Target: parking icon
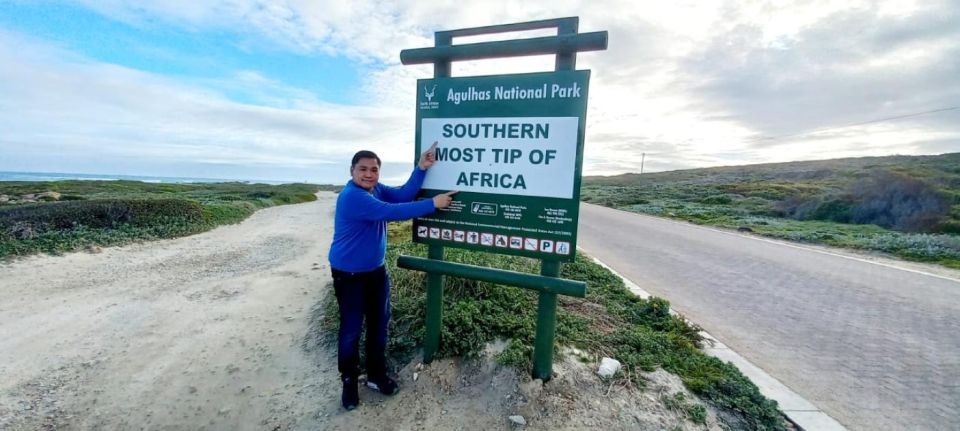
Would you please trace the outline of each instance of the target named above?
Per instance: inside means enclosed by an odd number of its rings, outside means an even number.
[[[546,253],[553,253],[554,251],[554,243],[552,240],[544,239],[545,240],[541,240],[540,247],[540,251]]]

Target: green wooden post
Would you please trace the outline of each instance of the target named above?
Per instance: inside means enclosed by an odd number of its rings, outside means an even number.
[[[451,61],[447,60],[434,61],[434,78],[451,77]],[[453,37],[449,32],[435,32],[435,47],[451,46]]]
[[[557,71],[564,70],[575,70],[576,66],[576,51],[572,52],[559,54],[556,57],[555,67]],[[578,30],[578,19],[561,20],[558,24],[557,30],[558,36],[570,34],[576,34]]]
[[[438,350],[441,332],[442,320],[443,286],[443,275],[438,273],[428,272],[427,277],[425,337],[424,340],[424,362],[429,363],[433,361],[434,356]],[[428,251],[428,258],[443,261],[444,250],[443,246],[437,245],[430,245]]]
[[[438,349],[441,335],[442,321],[443,286],[443,274],[427,273],[426,323],[423,355],[425,363],[431,363]],[[434,65],[434,77],[449,77],[451,73],[451,61],[436,61]],[[443,246],[431,244],[428,249],[428,258],[442,261],[444,257],[444,250]],[[435,33],[435,46],[448,46],[452,44],[452,37],[442,33]],[[418,153],[415,158],[419,157]]]
[[[540,379],[545,382],[552,378],[552,367],[556,321],[557,295],[553,293],[540,292],[538,302],[538,312],[535,343],[534,342],[533,375],[534,379]],[[571,52],[556,55],[556,70],[575,70],[576,64],[576,52]],[[561,266],[560,261],[548,260],[542,260],[541,267],[541,275],[551,277],[559,277]],[[559,21],[557,28],[558,35],[575,34],[578,29],[578,19],[573,19]]]
[[[548,381],[552,376],[552,364],[556,319],[557,295],[553,293],[540,291],[539,295],[537,321],[534,351],[533,378]],[[541,266],[541,275],[549,277],[559,277],[560,271],[560,262],[552,260],[543,260]]]

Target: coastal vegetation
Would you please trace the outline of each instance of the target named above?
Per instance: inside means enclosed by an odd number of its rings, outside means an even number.
[[[960,153],[937,156],[864,158],[713,168],[608,177],[584,177],[581,193],[583,201],[621,209],[743,231],[776,238],[887,253],[904,258],[960,268]],[[0,182],[0,259],[42,252],[51,253],[193,234],[243,220],[259,208],[314,200],[318,186],[303,184],[274,186],[258,184],[168,184],[119,181]],[[665,402],[687,413],[691,423],[702,423],[705,411],[698,401],[708,402],[731,429],[784,430],[784,419],[775,402],[768,399],[735,367],[703,353],[699,328],[670,312],[670,302],[660,298],[640,298],[630,292],[617,276],[578,253],[575,262],[563,265],[561,277],[587,282],[587,298],[558,297],[556,344],[584,351],[590,361],[607,356],[619,359],[625,367],[613,379],[641,387],[645,384],[643,372],[661,368],[677,375],[698,399],[668,398]],[[440,357],[477,357],[489,344],[504,341],[506,346],[496,360],[529,375],[536,321],[536,293],[527,290],[446,276]],[[386,261],[393,281],[389,352],[392,364],[398,367],[410,361],[422,344],[425,314],[424,274],[395,267],[398,255],[426,256],[426,247],[410,241],[410,223],[390,223]],[[445,260],[538,274],[538,260],[447,248]],[[327,335],[335,338],[338,317],[334,295],[325,295],[323,316]]]
[[[126,244],[131,242],[184,236],[209,230],[217,226],[240,222],[260,208],[315,200],[319,186],[306,184],[273,185],[237,183],[147,183],[135,181],[95,181],[69,180],[48,182],[0,182],[0,259],[39,253],[59,253],[87,248],[93,250],[97,247]]]
[[[621,360],[624,368],[613,378],[621,383],[643,387],[645,381],[642,372],[662,368],[679,376],[688,388],[719,411],[718,417],[733,429],[766,430],[784,429],[784,421],[776,402],[765,398],[754,384],[732,365],[705,354],[699,348],[703,342],[698,327],[671,313],[669,301],[658,298],[643,299],[628,291],[620,278],[579,253],[574,262],[562,265],[561,277],[587,282],[588,288],[586,298],[558,297],[556,345],[578,348],[594,361],[606,356]],[[516,367],[519,372],[530,375],[536,321],[537,295],[530,290],[453,277],[445,277],[441,345],[438,357],[476,357],[491,343],[506,341],[506,348],[496,357],[499,363]],[[386,261],[392,280],[391,300],[393,308],[388,353],[394,366],[401,367],[411,360],[422,344],[425,318],[425,278],[424,273],[399,269],[395,265],[399,255],[426,256],[426,247],[410,241],[411,223],[390,223]],[[447,248],[444,260],[536,274],[539,270],[539,260]],[[324,327],[331,343],[335,338],[338,318],[336,300],[328,294],[323,305]],[[691,423],[702,423],[704,416],[703,406],[691,401],[673,402],[682,407]]]
[[[684,170],[646,174],[628,174],[606,177],[584,177],[580,198],[585,202],[705,225],[736,229],[774,238],[884,253],[910,260],[936,263],[960,269],[960,152],[935,156],[900,156],[841,159]]]

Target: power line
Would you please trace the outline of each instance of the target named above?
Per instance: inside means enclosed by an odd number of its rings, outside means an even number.
[[[832,130],[878,123],[897,120],[914,117],[956,110],[960,110],[960,105],[938,109],[882,118],[862,122],[852,123],[849,124],[818,129],[808,132],[803,132],[799,133],[775,136],[767,136],[755,138],[746,142],[753,142],[777,140],[787,138],[810,135]]]

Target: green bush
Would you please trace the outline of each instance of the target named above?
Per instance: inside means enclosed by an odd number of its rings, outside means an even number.
[[[439,354],[443,356],[449,356],[474,357],[482,351],[489,337],[488,332],[493,325],[489,319],[492,315],[488,313],[492,305],[487,301],[458,300],[450,306],[444,308],[441,337],[444,341],[441,347]]]
[[[947,195],[938,191],[931,183],[919,178],[915,178],[902,174],[881,171],[864,180],[853,184],[848,191],[853,201],[850,210],[850,221],[859,224],[875,224],[882,227],[909,232],[929,232],[949,213],[951,201]]]
[[[727,205],[732,204],[733,200],[730,196],[726,195],[714,195],[699,200],[700,203],[715,205]]]
[[[669,409],[686,414],[691,421],[698,424],[705,424],[707,416],[706,408],[702,405],[688,402],[685,395],[680,391],[672,396],[661,395],[661,400]]]
[[[830,199],[818,205],[808,217],[810,219],[817,220],[832,221],[840,223],[847,223],[851,221],[852,203],[847,199]],[[860,223],[863,224],[870,224],[868,223]]]
[[[706,409],[703,405],[697,404],[691,404],[686,407],[686,412],[691,421],[698,424],[706,424],[707,414]]]
[[[956,220],[948,220],[942,222],[939,226],[937,230],[941,233],[948,234],[960,234],[960,221]]]
[[[679,375],[689,389],[705,397],[716,405],[736,414],[739,420],[743,422],[738,428],[760,430],[779,430],[784,428],[782,416],[777,407],[777,403],[764,397],[756,386],[732,364],[707,355],[675,355],[663,366],[667,370]]]
[[[14,196],[47,191],[61,192],[61,201],[6,205],[0,207],[0,259],[40,252],[59,253],[78,249],[90,245],[119,245],[134,241],[176,237],[205,231],[219,225],[240,222],[260,208],[282,204],[312,201],[319,187],[305,184],[272,185],[233,183],[198,184],[170,184],[127,181],[58,181],[54,182],[0,182],[0,193]]]
[[[204,223],[212,225],[231,224],[244,220],[255,212],[256,208],[254,204],[247,202],[238,202],[240,203],[222,204],[209,204],[204,206],[202,216]]]
[[[665,365],[666,360],[674,349],[674,338],[668,333],[655,330],[649,327],[638,325],[619,330],[607,336],[604,342],[605,345],[615,346],[614,356],[631,368],[638,368],[644,371],[653,371],[658,367]]]
[[[499,364],[511,366],[521,370],[527,370],[532,369],[533,365],[532,357],[533,353],[533,346],[516,339],[511,339],[505,350],[496,356]]]
[[[193,222],[199,221],[202,217],[202,207],[199,203],[180,199],[110,199],[108,200],[84,200],[29,204],[0,208],[0,226],[7,227],[17,224],[27,224],[44,231],[70,229],[80,226],[91,228],[114,228],[122,224],[129,224],[133,226],[145,226],[165,222],[172,219]]]

